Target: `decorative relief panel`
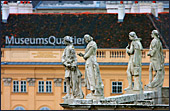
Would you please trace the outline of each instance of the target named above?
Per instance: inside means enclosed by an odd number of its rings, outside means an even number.
[[[59,53],[54,53],[50,51],[40,51],[36,53],[32,53],[33,56],[34,54],[34,58],[59,58]]]

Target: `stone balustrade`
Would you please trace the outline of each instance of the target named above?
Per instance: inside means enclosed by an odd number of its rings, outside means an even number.
[[[1,48],[1,61],[4,62],[61,62],[61,57],[64,50],[65,49],[41,49],[17,48]],[[99,62],[119,62],[117,63],[126,62],[126,64],[129,60],[129,57],[125,49],[98,49],[96,55],[98,63]],[[142,62],[145,63],[149,63],[150,61],[149,55],[148,57],[147,54],[149,50],[150,49],[144,49],[142,52]],[[169,49],[164,49],[163,52],[165,59],[165,63],[169,63]],[[77,56],[78,60],[78,62],[85,62],[82,57]],[[80,53],[80,52],[84,53],[84,49],[76,49],[76,53]]]

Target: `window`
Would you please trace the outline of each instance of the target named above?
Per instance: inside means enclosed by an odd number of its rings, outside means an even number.
[[[122,82],[112,82],[112,93],[122,93]]]
[[[51,81],[46,81],[46,92],[52,92],[52,85]]]
[[[26,81],[21,81],[21,92],[26,92]]]
[[[13,92],[26,92],[26,81],[20,81],[21,84],[19,86],[19,81],[13,81]],[[20,89],[19,90],[19,88],[20,88]]]
[[[39,110],[49,110],[51,109],[47,107],[43,107]]]
[[[66,81],[65,83],[64,81],[64,93],[67,93]]]
[[[44,81],[39,81],[38,85],[39,84],[38,92],[39,91],[40,92],[44,92]]]
[[[19,92],[19,81],[13,81],[13,92]]]
[[[14,109],[15,110],[25,110],[23,107],[19,106]]]

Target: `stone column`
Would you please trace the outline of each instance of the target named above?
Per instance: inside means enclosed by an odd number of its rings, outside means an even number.
[[[29,98],[28,103],[28,107],[29,109],[27,110],[35,110],[35,97],[36,93],[35,86],[36,79],[34,78],[29,78],[27,79],[28,85],[28,94]]]
[[[3,78],[4,85],[3,96],[4,100],[3,98],[4,101],[2,102],[4,106],[4,110],[11,110],[11,95],[10,97],[11,93],[11,80],[13,79],[9,78]]]
[[[57,110],[61,110],[62,108],[60,105],[62,97],[62,91],[63,93],[62,89],[63,85],[62,87],[62,78],[54,78],[54,97],[55,105],[55,109],[60,108]]]

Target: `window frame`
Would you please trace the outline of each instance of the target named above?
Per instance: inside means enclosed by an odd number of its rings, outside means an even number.
[[[65,80],[63,83],[63,93],[67,93],[67,88]]]
[[[18,106],[13,109],[15,110],[25,110],[25,108],[21,106]]]
[[[42,81],[38,81],[38,90],[39,93],[44,93],[45,88],[44,90],[44,84],[46,82]],[[40,85],[39,83],[42,82],[43,82],[43,84],[41,83]],[[40,88],[41,86],[41,90],[40,92]],[[43,92],[42,90],[43,88]]]
[[[121,81],[112,81],[111,87],[112,91],[111,89],[112,94],[119,94],[123,93],[123,89],[122,91],[123,86],[123,82]],[[114,93],[113,88],[114,86],[116,88]],[[121,91],[119,93],[119,87],[121,87]],[[113,85],[113,83],[116,83],[116,85]],[[121,85],[118,84],[121,83]]]
[[[27,92],[27,81],[25,80],[21,80],[20,83],[21,81],[20,86],[20,90],[21,88],[20,92],[24,93],[25,92]],[[22,82],[25,82],[23,85]],[[23,87],[23,91],[22,90]]]
[[[44,107],[40,108],[40,110],[51,110],[51,109],[47,107]]]
[[[13,80],[13,91],[15,93],[19,92],[19,80]],[[18,89],[17,91],[14,90],[15,88]],[[18,82],[17,84],[15,83],[14,82]],[[14,88],[14,87],[16,87]]]
[[[52,81],[45,81],[46,83],[46,93],[52,93]],[[50,86],[51,87],[50,91],[51,90],[50,92],[49,90]],[[47,83],[48,83],[48,84],[47,85]],[[50,83],[50,84],[49,85],[49,83]],[[48,90],[48,91],[47,92],[47,90]]]

